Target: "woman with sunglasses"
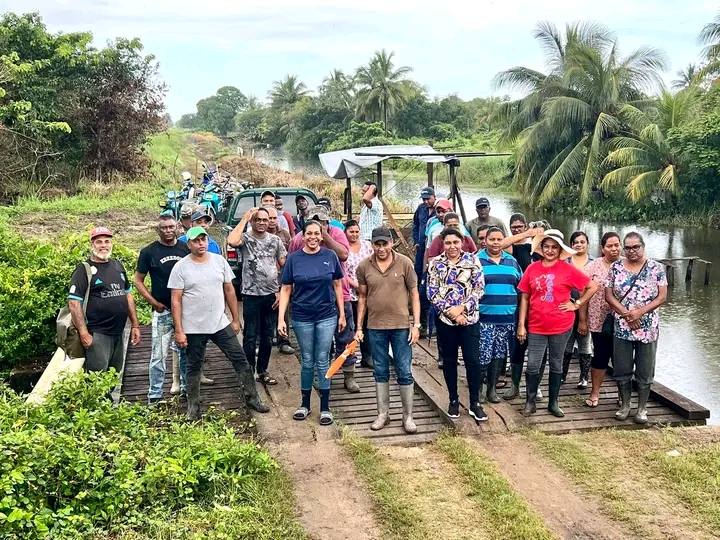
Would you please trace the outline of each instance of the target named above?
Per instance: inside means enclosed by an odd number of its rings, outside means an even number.
[[[634,423],[643,424],[648,422],[646,405],[654,378],[657,343],[659,335],[659,308],[667,299],[667,277],[661,264],[646,257],[643,237],[637,231],[626,234],[623,243],[625,258],[617,261],[610,268],[605,288],[605,297],[609,305],[616,314],[613,341],[613,359],[614,377],[617,382],[621,405],[615,416],[620,422],[628,418],[631,408],[631,395],[633,374],[638,388],[638,406],[634,419]]]

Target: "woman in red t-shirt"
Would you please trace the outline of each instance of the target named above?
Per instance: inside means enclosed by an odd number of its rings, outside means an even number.
[[[548,352],[550,366],[548,411],[559,418],[565,415],[558,405],[558,398],[562,377],[563,352],[575,322],[575,312],[593,296],[599,287],[590,278],[565,260],[576,252],[565,245],[562,232],[551,229],[533,238],[532,251],[541,255],[543,259],[528,266],[518,286],[521,293],[517,331],[517,337],[520,342],[528,341],[528,362],[526,372],[526,402],[522,415],[528,416],[536,412],[536,397],[540,379],[539,369],[546,348]],[[570,295],[573,288],[582,291],[580,298],[574,302]]]

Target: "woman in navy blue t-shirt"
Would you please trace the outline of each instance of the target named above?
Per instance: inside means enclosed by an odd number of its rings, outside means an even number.
[[[296,420],[304,420],[310,414],[310,399],[316,369],[321,399],[320,410],[320,425],[329,425],[334,422],[329,407],[330,380],[325,378],[330,363],[329,356],[332,340],[336,329],[341,332],[346,325],[341,281],[344,275],[338,256],[331,250],[321,247],[323,231],[319,222],[310,220],[306,222],[303,229],[304,248],[288,255],[282,274],[278,321],[278,333],[285,338],[289,335],[284,316],[292,299],[291,323],[299,344],[301,355],[301,381],[302,403],[293,415]]]

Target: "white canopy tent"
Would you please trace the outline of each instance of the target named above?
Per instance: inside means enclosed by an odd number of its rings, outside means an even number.
[[[446,163],[454,157],[440,153],[428,145],[387,145],[385,146],[362,147],[320,154],[319,159],[329,177],[339,179],[348,179],[357,177],[366,169],[370,168],[387,159],[406,159],[428,163]]]

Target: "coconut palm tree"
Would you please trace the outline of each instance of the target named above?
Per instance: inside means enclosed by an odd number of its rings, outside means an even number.
[[[643,100],[645,90],[662,85],[659,73],[666,65],[665,55],[654,48],[644,47],[624,57],[620,56],[614,35],[604,26],[593,23],[576,23],[566,26],[563,36],[552,23],[538,24],[534,36],[544,49],[548,74],[522,67],[516,67],[498,74],[495,79],[496,86],[528,92],[523,98],[502,104],[492,119],[503,124],[503,142],[517,145],[514,179],[527,200],[543,206],[567,189],[577,190],[580,204],[585,205],[592,191],[601,181],[600,165],[603,159],[602,144],[621,129],[617,115],[623,105]]]
[[[671,86],[673,89],[680,90],[687,88],[696,83],[698,78],[699,70],[696,64],[691,63],[685,68],[677,71],[676,74],[678,78],[671,81]]]
[[[720,71],[720,13],[718,13],[712,23],[706,24],[698,37],[698,42],[705,46],[702,53],[708,63],[701,68],[699,75],[700,79],[715,75]]]
[[[281,81],[274,81],[272,90],[268,93],[271,103],[271,107],[279,110],[295,103],[308,94],[307,86],[304,83],[299,81],[297,75],[288,75]]]
[[[333,69],[330,74],[324,78],[319,89],[319,94],[348,108],[353,107],[354,103],[355,85],[355,81],[352,76],[348,76],[340,69]]]
[[[404,65],[395,69],[393,61],[394,51],[389,54],[384,50],[375,53],[368,66],[358,68],[355,79],[358,88],[357,95],[357,116],[362,119],[373,121],[382,120],[385,126],[385,135],[387,135],[388,125],[388,120],[398,108],[405,104],[416,91],[417,86],[406,77],[412,72],[412,68]]]

